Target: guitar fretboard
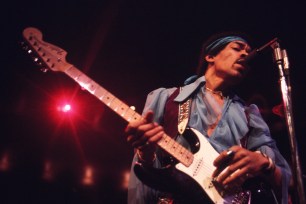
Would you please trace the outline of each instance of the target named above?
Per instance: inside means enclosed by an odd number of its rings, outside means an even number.
[[[112,94],[88,77],[79,70],[72,66],[73,67],[71,67],[65,71],[65,73],[77,82],[80,86],[88,91],[96,97],[110,108],[124,119],[129,122],[138,120],[142,117],[141,116],[131,108]]]
[[[73,66],[72,66],[64,71],[67,75],[77,82],[80,86],[88,91],[95,96],[106,105],[128,122],[140,120],[143,117],[119,99],[98,84],[79,70]],[[184,147],[178,143],[169,136],[164,134],[162,138],[158,143],[159,146],[180,162],[186,166],[190,166],[193,161],[193,154],[188,150]]]

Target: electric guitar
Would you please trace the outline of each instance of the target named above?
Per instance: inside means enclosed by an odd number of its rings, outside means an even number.
[[[253,191],[249,189],[244,189],[235,193],[230,194],[216,185],[214,183],[211,176],[214,170],[213,161],[219,154],[210,144],[200,132],[194,129],[189,129],[185,131],[188,138],[193,138],[191,146],[197,147],[190,151],[169,136],[165,134],[157,145],[176,161],[174,165],[170,165],[164,168],[158,169],[144,166],[141,164],[136,164],[134,170],[137,176],[145,183],[149,186],[162,190],[185,194],[192,200],[197,200],[194,202],[227,203],[250,203]],[[83,88],[93,95],[116,113],[128,122],[140,120],[143,117],[123,102],[87,76],[73,65],[65,61],[67,52],[59,47],[43,41],[42,34],[37,28],[29,27],[23,30],[23,36],[26,44],[24,46],[27,52],[36,56],[35,61],[39,61],[41,65],[53,71],[59,71],[65,73]]]

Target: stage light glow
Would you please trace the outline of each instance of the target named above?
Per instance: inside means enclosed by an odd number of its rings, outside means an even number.
[[[0,160],[0,170],[3,171],[8,171],[10,166],[9,161],[9,155],[7,152],[5,153],[4,154]]]
[[[71,110],[71,105],[69,104],[65,104],[62,109],[63,112],[67,112]]]
[[[84,176],[82,180],[82,184],[89,186],[94,184],[94,180],[93,173],[94,175],[94,170],[91,166],[87,166],[85,167]]]
[[[72,106],[70,104],[66,103],[65,104],[59,105],[57,108],[58,111],[65,113],[71,112],[72,108]]]
[[[44,179],[48,181],[52,181],[54,178],[53,164],[49,161],[45,161],[44,164],[43,177],[42,175],[43,179]]]
[[[121,188],[125,190],[129,188],[128,187],[130,176],[130,172],[131,171],[127,170],[123,172],[121,176],[122,176],[121,179],[122,177],[121,184]]]

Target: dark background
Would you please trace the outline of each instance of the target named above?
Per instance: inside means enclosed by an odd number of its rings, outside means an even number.
[[[35,1],[7,1],[5,6],[1,6],[1,87],[0,186],[0,203],[126,203],[126,189],[123,184],[125,171],[129,171],[133,150],[126,142],[123,133],[126,123],[92,95],[80,89],[78,85],[67,76],[58,72],[43,73],[19,44],[22,40],[22,31],[27,27],[36,27],[42,31],[44,41],[51,43],[67,51],[66,60],[84,72],[98,83],[141,113],[147,93],[158,87],[171,87],[181,85],[186,78],[195,72],[202,42],[213,33],[231,30],[239,30],[247,33],[254,38],[254,47],[259,47],[276,37],[280,39],[280,45],[287,50],[291,66],[290,74],[295,128],[302,168],[305,169],[303,154],[303,134],[306,123],[305,116],[305,58],[306,34],[304,2],[296,3],[292,1],[182,1],[126,1],[122,0],[56,1]],[[248,79],[236,90],[247,102],[256,102],[260,108],[282,153],[289,162],[291,158],[290,147],[284,118],[272,113],[272,108],[282,103],[280,87],[278,81],[278,70],[273,62],[272,49],[267,49],[256,61]],[[66,101],[72,103],[72,111],[68,115],[57,111],[57,106]],[[92,185],[82,183],[87,168],[93,168]]]

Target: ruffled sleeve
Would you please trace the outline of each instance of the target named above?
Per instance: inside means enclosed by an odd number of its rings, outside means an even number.
[[[128,191],[128,204],[144,204],[157,203],[159,196],[161,192],[155,190],[147,186],[140,181],[137,177],[134,172],[134,168],[135,164],[139,159],[135,153],[132,164],[130,177]],[[154,121],[158,123],[162,122],[165,104],[168,98],[177,88],[172,88],[168,89],[164,88],[160,88],[153,91],[148,94],[144,109],[143,111],[143,115],[151,109],[154,113]],[[155,167],[160,167],[160,163],[158,159],[156,159],[153,165]]]
[[[270,157],[281,170],[282,174],[282,204],[288,204],[288,189],[291,176],[291,170],[286,160],[281,154],[278,149],[275,142],[270,134],[269,127],[263,119],[261,115],[257,106],[253,104],[248,107],[246,111],[249,117],[249,124],[252,129],[248,141],[248,148],[252,150],[258,150],[264,153]]]

